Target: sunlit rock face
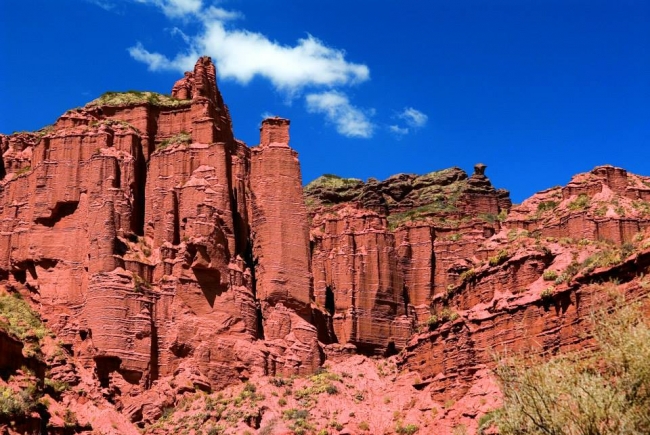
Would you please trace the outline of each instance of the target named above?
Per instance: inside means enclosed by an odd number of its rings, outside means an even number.
[[[507,191],[494,188],[480,162],[471,176],[456,167],[421,175],[399,174],[382,181],[323,176],[303,187],[297,153],[290,147],[289,120],[275,117],[262,121],[258,146],[250,147],[234,137],[230,114],[217,87],[215,66],[204,56],[172,88],[171,97],[149,92],[107,93],[82,108],[65,112],[54,125],[36,132],[0,136],[0,292],[19,294],[37,311],[68,356],[48,365],[49,377],[85,390],[65,399],[88,421],[111,432],[114,423],[121,433],[139,433],[129,422],[144,426],[156,421],[186,393],[219,391],[253,378],[312,374],[328,362],[374,376],[368,362],[393,356],[398,369],[417,373],[417,382],[396,375],[388,386],[403,398],[417,390],[425,399],[420,405],[431,410],[431,401],[458,401],[457,410],[432,433],[443,433],[457,423],[477,428],[472,417],[496,404],[479,398],[497,393],[489,375],[494,352],[507,351],[551,354],[589,347],[586,320],[593,308],[610,303],[602,282],[611,282],[631,299],[644,299],[650,288],[643,277],[650,272],[650,179],[608,165],[575,176],[567,186],[548,189],[513,207]],[[0,314],[0,371],[17,372],[24,365],[43,379],[45,361],[25,354],[25,343],[6,330]],[[103,419],[100,408],[123,416],[120,424]],[[363,405],[341,394],[339,402],[354,410]],[[347,384],[360,389],[361,382],[352,375]],[[277,403],[266,401],[258,417]]]

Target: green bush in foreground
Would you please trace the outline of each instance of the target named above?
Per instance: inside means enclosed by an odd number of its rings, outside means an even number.
[[[597,346],[595,351],[562,355],[544,362],[537,358],[532,358],[499,361],[496,371],[501,387],[504,399],[503,407],[494,413],[494,421],[502,435],[513,434],[587,435],[608,434],[650,434],[650,327],[643,317],[637,305],[618,303],[613,314],[601,313],[593,317],[593,335]]]

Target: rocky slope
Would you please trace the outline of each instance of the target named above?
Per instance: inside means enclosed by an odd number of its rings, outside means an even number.
[[[289,147],[289,121],[275,117],[262,122],[259,145],[251,148],[234,138],[229,112],[216,85],[216,72],[210,58],[200,58],[194,70],[173,85],[171,97],[148,92],[107,93],[82,108],[64,113],[53,126],[34,132],[0,136],[0,222],[0,433],[92,433],[103,434],[172,433],[448,433],[477,432],[481,416],[498,405],[498,389],[490,373],[495,351],[535,352],[543,355],[588,347],[588,316],[593,307],[606,304],[612,288],[644,301],[650,291],[646,275],[650,268],[650,180],[607,165],[576,176],[567,186],[548,189],[513,207],[507,191],[493,188],[480,163],[471,176],[456,167],[423,175],[400,174],[383,181],[347,179],[327,174],[303,188],[296,152]]]

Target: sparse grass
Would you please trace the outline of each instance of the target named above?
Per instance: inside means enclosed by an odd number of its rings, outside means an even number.
[[[30,167],[29,165],[22,168],[15,172],[16,177],[20,177],[27,174],[31,171],[31,165]]]
[[[389,229],[393,230],[403,224],[409,221],[414,222],[422,220],[427,217],[438,214],[438,215],[453,212],[457,210],[456,203],[458,201],[460,194],[459,190],[448,195],[442,193],[435,195],[431,198],[432,202],[405,212],[395,213],[390,214],[387,218],[389,225]]]
[[[337,374],[328,372],[324,370],[319,373],[309,377],[309,381],[313,384],[310,386],[304,387],[294,392],[294,398],[297,400],[301,400],[305,399],[310,400],[314,400],[314,396],[325,393],[330,395],[334,395],[339,393],[338,387],[333,382],[340,382],[341,378]]]
[[[492,425],[494,421],[494,416],[495,412],[494,411],[490,411],[480,417],[478,421],[478,427],[477,431],[478,435],[483,435],[484,431]]]
[[[638,200],[636,200],[632,202],[632,207],[638,211],[641,215],[646,216],[650,215],[650,202],[646,201]]]
[[[558,275],[556,271],[548,269],[544,271],[542,276],[544,281],[554,281],[557,279]]]
[[[452,429],[452,435],[467,435],[467,429],[465,425],[463,424],[459,424]]]
[[[589,205],[590,203],[590,199],[588,195],[584,194],[580,194],[577,198],[568,204],[568,209],[572,211],[582,210],[586,209]]]
[[[497,266],[503,263],[509,258],[509,254],[507,250],[503,249],[498,252],[495,256],[489,258],[489,265],[493,267]]]
[[[324,174],[311,182],[305,186],[305,192],[309,192],[318,188],[339,189],[343,189],[356,186],[362,184],[362,180],[355,178],[344,178],[337,175],[331,174]]]
[[[46,336],[51,333],[43,324],[38,314],[32,310],[26,301],[22,299],[18,293],[10,294],[0,295],[0,328],[17,337],[22,341],[27,343],[22,353],[29,357],[40,354],[40,341]]]
[[[522,230],[515,228],[508,231],[507,236],[509,242],[511,242],[521,237],[528,237],[530,233],[526,230]]]
[[[298,409],[293,408],[283,411],[282,418],[289,421],[288,427],[297,435],[303,435],[313,430],[313,426],[308,422],[309,416],[309,412],[304,409]]]
[[[462,234],[460,233],[454,233],[447,237],[447,240],[454,241],[458,241],[462,239]]]
[[[543,201],[538,204],[537,210],[538,214],[541,214],[547,211],[550,211],[555,209],[559,204],[559,202],[551,200],[552,201]]]
[[[192,139],[191,134],[185,131],[181,131],[181,132],[171,137],[164,140],[157,146],[156,150],[163,150],[174,144],[187,144],[191,143]]]
[[[497,220],[497,215],[490,213],[480,213],[478,216],[479,218],[489,223],[495,223]]]
[[[433,314],[432,314],[425,322],[430,330],[434,329],[438,324],[440,320],[439,319],[437,315]]]
[[[553,286],[550,286],[542,291],[540,295],[541,299],[545,301],[548,301],[552,299],[555,289]]]
[[[476,276],[476,270],[472,268],[465,271],[460,274],[460,280],[463,282],[468,282],[474,280]]]
[[[118,106],[140,104],[147,103],[155,106],[166,107],[179,107],[191,105],[191,100],[180,100],[167,95],[145,91],[130,91],[123,92],[106,92],[96,99],[86,104],[86,107],[99,106]]]
[[[417,425],[413,424],[409,424],[405,425],[400,421],[398,421],[395,427],[395,432],[400,435],[412,435],[418,432],[419,428]]]
[[[603,203],[599,203],[599,204],[594,210],[594,215],[599,217],[603,217],[606,215],[608,208],[607,204]]]
[[[138,293],[143,293],[148,290],[151,290],[152,287],[150,282],[136,273],[134,273],[133,276],[134,287],[134,291]]]
[[[587,273],[601,267],[609,267],[617,265],[623,262],[634,250],[634,245],[627,243],[618,248],[610,247],[605,247],[593,254],[583,261],[579,268],[583,269]]]
[[[45,387],[51,389],[55,394],[59,394],[69,389],[69,385],[65,382],[60,381],[52,379],[48,377],[44,378],[44,383]]]

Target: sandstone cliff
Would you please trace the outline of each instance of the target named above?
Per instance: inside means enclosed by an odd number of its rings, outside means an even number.
[[[650,179],[606,165],[576,176],[567,186],[548,189],[513,207],[507,191],[494,188],[479,163],[471,176],[456,167],[423,175],[399,174],[382,181],[347,179],[328,174],[303,187],[297,153],[289,147],[289,120],[273,117],[262,122],[259,146],[250,147],[234,138],[229,111],[217,87],[215,67],[206,56],[172,88],[171,97],[149,92],[107,93],[80,109],[65,112],[53,126],[35,132],[0,136],[0,222],[0,368],[3,391],[24,392],[29,384],[51,399],[48,406],[36,403],[13,420],[0,412],[0,428],[20,433],[38,433],[46,428],[54,433],[138,433],[135,425],[152,433],[169,433],[186,418],[205,417],[191,433],[220,429],[227,434],[273,426],[278,434],[314,430],[323,425],[353,432],[392,433],[417,420],[423,433],[449,433],[459,425],[476,431],[478,417],[498,405],[498,391],[490,376],[493,353],[508,350],[548,354],[588,346],[586,319],[592,307],[608,302],[604,282],[633,298],[646,299],[650,287],[644,277],[650,270]],[[284,402],[261,395],[252,382],[272,396],[285,392]],[[308,412],[299,419],[285,409]],[[374,418],[378,410],[395,418]],[[22,312],[28,323],[9,313]],[[325,363],[331,372],[316,374]],[[287,393],[295,380],[297,391]],[[73,419],[64,408],[76,410]],[[235,402],[236,412],[225,408]]]

